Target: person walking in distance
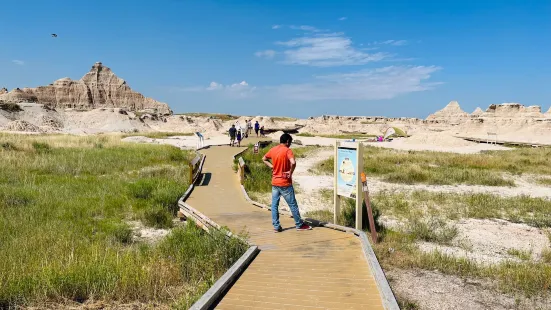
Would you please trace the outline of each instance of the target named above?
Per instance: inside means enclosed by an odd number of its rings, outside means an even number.
[[[252,127],[253,129],[252,119],[250,119],[247,124],[247,128],[248,126],[247,130],[248,130],[247,134],[248,136],[252,135]]]
[[[230,146],[233,146],[235,142],[237,130],[235,127],[235,125],[231,125],[233,126],[229,129],[230,142]]]
[[[238,129],[237,134],[237,146],[240,147],[240,144],[243,137],[243,135],[240,129],[239,131]]]
[[[255,132],[257,137],[259,136],[260,125],[257,120],[254,125]]]
[[[296,229],[299,231],[309,230],[313,229],[309,225],[305,224],[301,218],[292,182],[292,176],[296,166],[294,155],[290,148],[292,141],[292,136],[286,133],[280,136],[280,144],[270,149],[262,159],[265,164],[273,170],[272,177],[272,202],[271,206],[272,218],[272,222],[275,232],[281,232],[282,228],[280,224],[278,211],[280,199],[282,195],[290,208],[295,222]]]

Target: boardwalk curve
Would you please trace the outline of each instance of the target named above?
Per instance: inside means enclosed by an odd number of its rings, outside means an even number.
[[[281,223],[285,230],[281,233],[274,233],[271,224],[270,213],[254,206],[246,200],[232,166],[233,156],[245,149],[226,146],[219,146],[201,150],[206,157],[203,169],[203,181],[194,188],[186,203],[218,225],[227,227],[235,233],[246,232],[250,242],[260,249],[259,253],[227,292],[213,308],[221,309],[397,309],[393,304],[385,303],[376,280],[362,250],[361,240],[352,234],[326,228],[315,228],[311,231],[295,231],[292,218],[281,216]]]

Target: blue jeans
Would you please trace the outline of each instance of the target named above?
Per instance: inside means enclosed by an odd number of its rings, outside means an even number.
[[[278,211],[280,198],[282,195],[289,206],[291,211],[297,228],[301,227],[303,223],[300,215],[297,203],[293,186],[292,185],[286,187],[272,186],[272,203],[271,207],[272,217],[272,221],[274,228],[280,227],[279,217],[279,213]]]

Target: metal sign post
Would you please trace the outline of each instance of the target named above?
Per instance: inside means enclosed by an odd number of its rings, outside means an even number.
[[[199,132],[195,132],[195,136],[196,135],[198,139],[197,144],[197,149],[202,148],[204,145],[204,139],[203,135]]]
[[[355,199],[356,215],[356,229],[362,229],[362,181],[360,177],[360,173],[363,168],[363,145],[360,143],[343,142],[335,141],[334,182],[334,223],[337,224],[340,213],[340,204],[341,196],[349,198]]]

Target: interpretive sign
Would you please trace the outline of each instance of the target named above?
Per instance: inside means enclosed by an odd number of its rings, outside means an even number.
[[[338,195],[350,198],[356,198],[357,194],[357,180],[358,174],[357,155],[358,149],[345,148],[339,147],[337,151],[337,193]]]
[[[362,184],[359,176],[362,171],[363,147],[361,143],[351,142],[342,142],[336,141],[335,145],[334,168],[334,223],[338,223],[338,218],[340,215],[340,203],[341,197],[355,199],[356,201],[356,228],[361,230],[362,222]]]

